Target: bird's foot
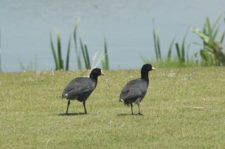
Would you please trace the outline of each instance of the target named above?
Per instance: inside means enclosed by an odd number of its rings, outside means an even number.
[[[143,116],[143,114],[141,113],[137,113],[137,115],[139,115]]]

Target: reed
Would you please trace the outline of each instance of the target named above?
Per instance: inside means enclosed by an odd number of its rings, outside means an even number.
[[[167,57],[162,58],[161,52],[160,35],[159,30],[156,30],[154,27],[153,29],[153,37],[154,49],[156,57],[156,59],[155,63],[159,64],[161,66],[182,66],[187,64],[189,59],[188,56],[188,50],[186,46],[186,42],[187,32],[185,35],[182,42],[183,43],[175,42],[175,38],[171,41],[167,52]],[[151,61],[147,58],[142,58],[142,59],[145,63]],[[175,55],[176,57],[173,56],[173,50],[175,46],[176,55]],[[192,62],[191,65],[193,64]]]
[[[79,41],[79,45],[78,42],[78,31],[79,21],[77,21],[77,22],[74,29],[73,34],[74,43],[75,47],[75,51],[77,63],[77,67],[79,71],[80,70],[84,68],[87,69],[91,69],[91,63],[90,59],[89,52],[87,44],[84,43],[80,37]],[[82,61],[82,57],[83,59],[83,64]]]
[[[70,56],[71,42],[71,38],[70,36],[67,48],[67,52],[66,61],[66,66],[65,70],[68,71],[69,69]]]
[[[69,69],[69,60],[70,54],[71,42],[71,38],[69,38],[69,40],[67,48],[66,60],[65,60],[66,62],[64,67],[64,62],[62,56],[61,38],[60,33],[58,33],[57,36],[57,49],[55,48],[52,36],[51,34],[50,37],[51,49],[55,64],[55,70],[64,70],[68,71]]]
[[[83,68],[81,60],[81,52],[78,45],[77,34],[78,30],[77,32],[78,29],[79,21],[77,21],[74,29],[73,35],[75,50],[77,63],[77,67],[79,70]]]
[[[87,45],[83,43],[82,39],[80,39],[80,46],[83,58],[86,70],[87,69],[91,69],[91,64],[90,60],[89,53]]]
[[[160,61],[162,57],[161,58],[161,53],[160,38],[160,34],[158,29],[157,31],[154,27],[153,29],[153,33],[154,47],[156,58],[157,61]]]
[[[167,58],[170,62],[172,54],[172,49],[174,45],[175,39],[175,37],[170,44],[167,55]]]
[[[104,70],[109,70],[110,68],[109,67],[109,63],[108,50],[107,43],[105,39],[104,42],[104,50],[103,55],[101,61],[103,71]]]
[[[202,29],[201,30],[197,28],[193,28],[192,31],[194,33],[200,37],[203,43],[199,53],[200,53],[201,58],[203,66],[204,65],[208,65],[225,66],[225,50],[223,46],[222,47],[225,35],[225,31],[221,32],[220,26],[220,22],[221,18],[219,18],[212,24],[209,18],[206,18]],[[178,65],[183,64],[181,65],[189,63],[189,58],[188,51],[191,44],[186,45],[186,41],[187,33],[185,35],[182,42],[181,43],[177,42],[173,39],[169,47],[166,58],[162,58],[161,54],[160,35],[159,30],[156,30],[154,26],[153,31],[153,40],[155,53],[156,57],[156,61],[157,63],[162,65],[162,63],[168,63],[168,61],[172,61],[173,66],[174,65],[176,60]],[[176,57],[172,58],[173,48],[175,44]],[[146,62],[147,59],[145,57],[144,61]],[[190,61],[191,65],[194,63]],[[224,21],[225,23],[225,18]]]
[[[188,62],[188,51],[186,47],[186,41],[187,33],[186,33],[182,41],[182,43],[180,43],[176,42],[175,45],[176,50],[177,58],[180,63],[184,63]]]
[[[80,36],[79,43],[78,45],[78,27],[79,23],[77,22],[74,29],[73,36],[75,48],[76,57],[77,63],[77,67],[79,70],[84,68],[87,69],[92,69],[93,67],[97,67],[98,63],[101,62],[102,68],[102,69],[109,70],[109,62],[108,49],[107,44],[105,39],[104,43],[104,51],[103,53],[95,52],[94,56],[92,56],[92,62],[91,60],[89,52],[89,49],[86,43],[84,43]],[[82,61],[83,58],[83,63]]]
[[[225,32],[224,30],[221,34],[220,27],[220,18],[217,19],[213,25],[212,24],[210,21],[211,20],[207,17],[205,20],[202,30],[201,32],[201,30],[197,28],[193,28],[192,31],[194,33],[200,37],[202,41],[203,42],[202,47],[200,50],[200,55],[202,60],[202,64],[204,65],[208,65],[225,66],[225,50],[222,44],[224,40]]]

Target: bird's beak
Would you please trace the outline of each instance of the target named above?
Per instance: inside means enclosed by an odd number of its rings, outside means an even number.
[[[152,70],[155,70],[157,68],[153,67],[152,66]]]

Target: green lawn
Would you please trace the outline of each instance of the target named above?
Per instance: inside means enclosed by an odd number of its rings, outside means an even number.
[[[75,77],[87,75],[87,72],[56,72],[28,73],[0,73],[0,149],[6,149],[10,148],[23,149],[29,148],[76,149],[80,148],[91,149],[126,148],[130,149],[137,148],[142,149],[157,148],[194,148],[198,149],[205,148],[225,148],[225,68],[207,67],[195,67],[193,68],[172,68],[168,69],[164,68],[150,72],[150,86],[147,94],[142,103],[141,108],[144,116],[131,115],[130,107],[125,106],[117,100],[122,88],[128,80],[139,77],[139,70],[115,71],[106,71],[104,77],[100,77],[97,88],[88,100],[87,105],[88,115],[81,115],[75,114],[67,116],[64,115],[67,102],[61,99],[61,93],[68,81]],[[83,112],[83,108],[82,103],[72,100],[69,112],[74,113]],[[136,104],[133,111],[137,112]]]

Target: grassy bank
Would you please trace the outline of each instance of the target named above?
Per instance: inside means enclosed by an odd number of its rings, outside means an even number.
[[[106,71],[104,77],[100,77],[98,85],[95,91],[90,97],[87,104],[88,115],[79,115],[75,114],[68,116],[63,115],[66,109],[66,101],[60,98],[64,86],[73,78],[79,76],[84,76],[88,72],[24,73],[0,73],[0,148],[64,148],[68,149],[73,148],[143,148],[210,148],[223,148],[225,145],[225,102],[224,97],[225,93],[224,89],[225,81],[225,68],[213,68],[196,67],[192,68],[167,69],[165,68],[154,71],[150,74],[151,85],[147,94],[142,103],[142,111],[145,116],[134,116],[130,115],[130,108],[125,106],[118,102],[118,96],[123,85],[129,80],[139,76],[139,70],[115,71]],[[81,103],[75,101],[71,103],[70,112],[83,112],[83,108]],[[137,111],[136,105],[134,110]]]

